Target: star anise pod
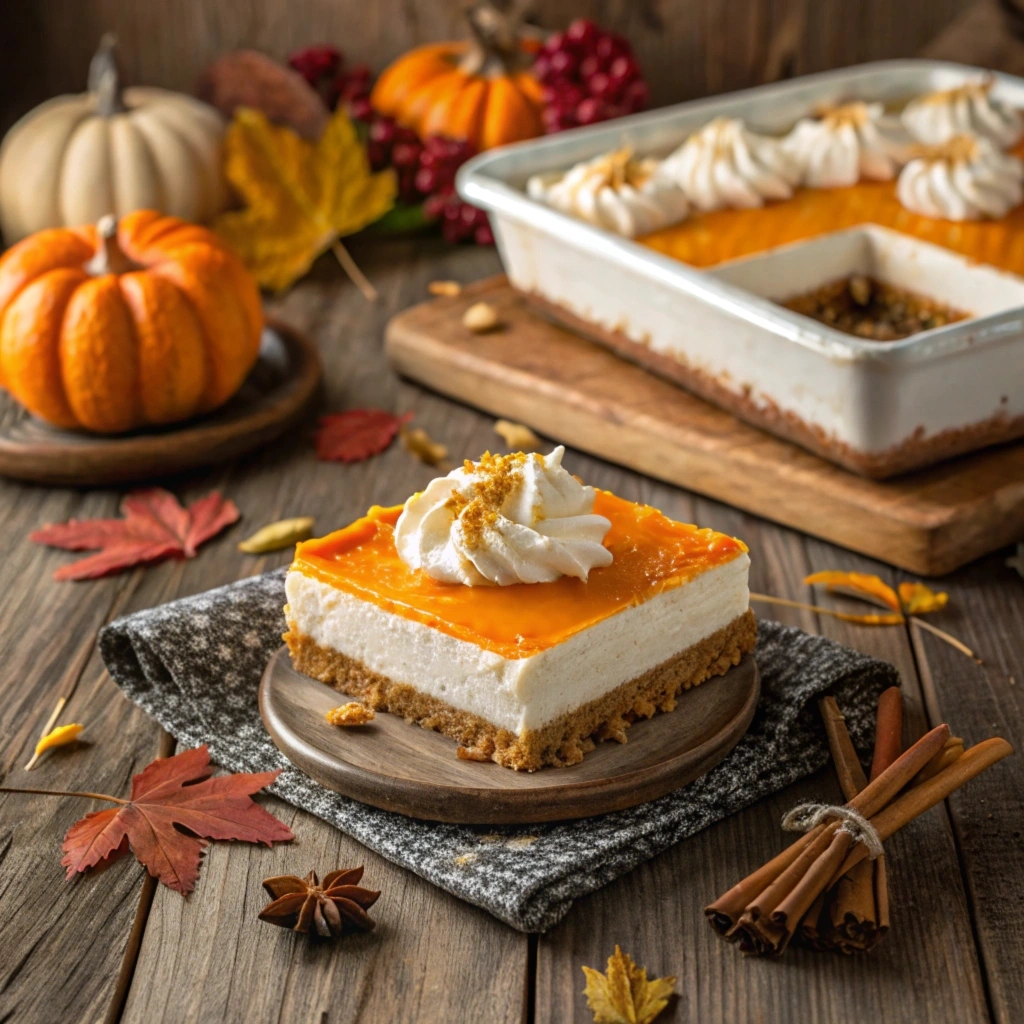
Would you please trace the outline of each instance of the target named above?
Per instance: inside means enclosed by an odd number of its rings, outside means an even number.
[[[320,884],[315,872],[311,871],[304,879],[293,875],[276,876],[264,880],[262,884],[273,900],[259,915],[259,919],[303,933],[307,933],[312,925],[318,935],[339,937],[346,931],[370,931],[376,924],[365,911],[378,899],[380,892],[362,888],[358,884],[363,874],[363,867],[331,871]]]

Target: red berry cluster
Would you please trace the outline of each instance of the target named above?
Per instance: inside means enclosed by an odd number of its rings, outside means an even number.
[[[295,52],[288,57],[288,65],[299,73],[320,95],[329,109],[334,110],[340,101],[344,103],[350,116],[357,120],[369,120],[373,113],[369,98],[372,85],[372,76],[369,67],[362,62],[346,68],[342,52],[330,45],[314,45]]]
[[[620,35],[602,30],[590,20],[579,19],[572,22],[565,31],[549,36],[533,65],[534,73],[544,86],[545,109],[542,115],[547,133],[606,120],[644,109],[649,101],[649,90],[641,74],[628,41]]]
[[[431,220],[440,220],[444,239],[453,243],[471,239],[480,245],[493,244],[493,237],[485,212],[462,202],[455,193],[455,176],[459,167],[475,153],[469,142],[432,134],[422,141],[411,129],[401,126],[391,118],[374,115],[369,126],[367,149],[369,160],[374,170],[393,167],[398,177],[400,202],[410,205],[423,204],[425,216]]]

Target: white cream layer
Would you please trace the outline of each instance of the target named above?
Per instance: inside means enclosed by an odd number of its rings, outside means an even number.
[[[516,734],[535,730],[652,669],[732,622],[749,608],[748,555],[741,554],[730,562],[701,574],[696,579],[615,614],[559,644],[527,658],[510,659],[354,597],[297,571],[289,571],[286,581],[289,625],[318,644],[358,660],[371,670]]]

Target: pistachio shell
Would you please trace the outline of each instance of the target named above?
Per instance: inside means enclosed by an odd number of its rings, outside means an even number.
[[[311,537],[314,521],[313,517],[294,517],[269,524],[238,544],[238,550],[251,554],[263,554],[286,548]]]

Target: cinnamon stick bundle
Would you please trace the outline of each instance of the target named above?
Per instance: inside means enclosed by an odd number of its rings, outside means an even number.
[[[705,909],[706,916],[716,932],[728,940],[738,942],[743,952],[781,955],[818,900],[868,857],[868,846],[861,827],[865,819],[882,842],[975,776],[1013,751],[1004,739],[994,738],[975,745],[950,763],[943,763],[948,754],[949,728],[942,724],[926,734],[854,794],[843,808],[825,808],[826,815],[844,814],[816,825],[778,856],[738,884]],[[914,787],[906,788],[927,767],[936,771]],[[882,896],[887,910],[887,891]],[[876,918],[879,913],[876,894]]]

